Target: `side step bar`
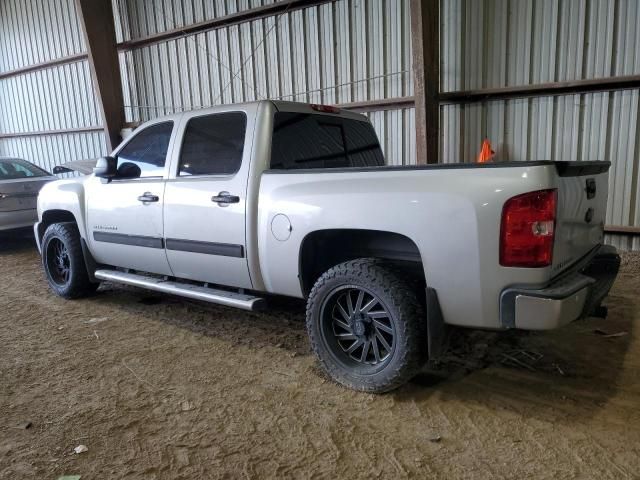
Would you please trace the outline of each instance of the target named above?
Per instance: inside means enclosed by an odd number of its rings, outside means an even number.
[[[100,280],[110,281],[156,291],[190,298],[251,311],[260,310],[264,309],[266,305],[265,299],[259,297],[200,286],[172,281],[168,281],[161,278],[112,270],[101,269],[95,271],[95,277]]]

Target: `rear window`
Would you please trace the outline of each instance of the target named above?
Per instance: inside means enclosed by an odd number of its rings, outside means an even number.
[[[326,115],[288,112],[276,112],[274,118],[274,125],[272,142],[271,169],[310,169],[384,166],[384,158],[375,131],[370,123],[361,121]]]
[[[23,178],[40,177],[49,176],[49,173],[30,163],[20,159],[0,159],[0,180],[11,180]]]

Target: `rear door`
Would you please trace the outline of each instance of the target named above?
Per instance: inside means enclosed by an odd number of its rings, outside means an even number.
[[[553,260],[553,272],[561,271],[585,255],[595,247],[601,244],[604,238],[604,226],[607,207],[609,162],[557,162],[556,166],[559,177],[558,202],[554,251]]]
[[[89,238],[92,253],[99,263],[166,275],[171,275],[164,248],[163,229],[163,207],[166,176],[168,169],[167,157],[172,147],[173,121],[162,121],[142,128],[133,135],[130,140],[114,153],[118,167],[118,176],[110,182],[93,177],[87,187],[87,207]]]
[[[252,288],[246,257],[245,219],[247,196],[247,184],[251,155],[250,140],[246,141],[253,129],[253,116],[249,111],[237,109],[218,113],[204,115],[200,112],[185,113],[180,130],[181,143],[177,148],[171,176],[166,186],[164,215],[166,254],[175,276],[200,281],[243,288]]]

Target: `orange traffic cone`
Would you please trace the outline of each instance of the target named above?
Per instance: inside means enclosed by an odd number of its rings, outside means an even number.
[[[495,155],[495,151],[492,150],[491,145],[489,139],[485,138],[482,144],[480,152],[477,158],[477,163],[485,163],[490,161]]]

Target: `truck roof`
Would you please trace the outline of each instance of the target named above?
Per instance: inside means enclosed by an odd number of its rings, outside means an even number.
[[[369,121],[368,117],[362,114],[329,105],[321,105],[309,103],[297,102],[281,100],[260,100],[250,102],[227,104],[218,105],[210,107],[185,110],[172,114],[156,117],[152,121],[175,119],[184,113],[196,111],[200,112],[204,114],[229,111],[234,108],[254,108],[263,103],[270,103],[274,105],[278,111],[296,112],[314,114],[338,115],[342,117],[360,121]],[[337,108],[338,112],[321,111],[316,107],[322,107]]]

